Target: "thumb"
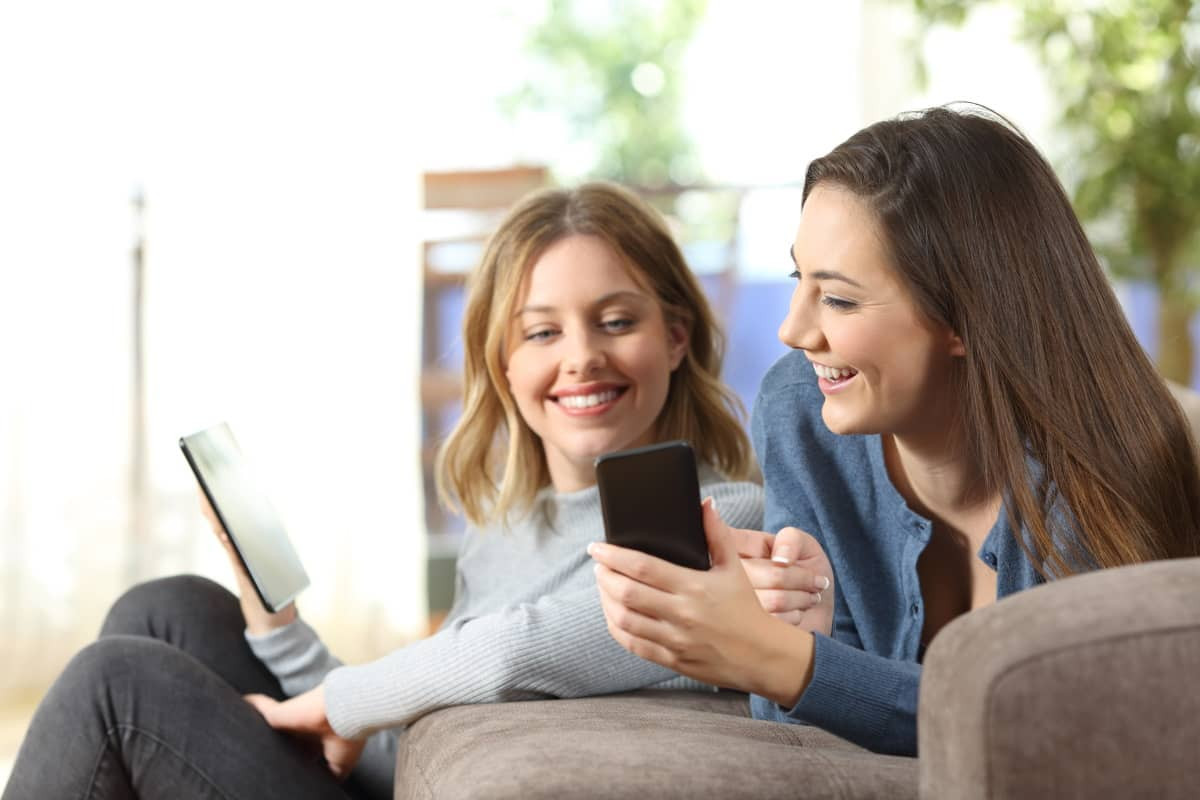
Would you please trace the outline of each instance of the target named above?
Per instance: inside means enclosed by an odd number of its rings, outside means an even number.
[[[708,496],[702,504],[703,521],[708,547],[714,567],[730,563],[740,563],[740,558],[734,538],[729,527],[724,523],[716,509],[714,499]]]
[[[790,564],[815,557],[819,557],[822,553],[821,549],[814,537],[795,527],[788,527],[782,529],[775,535],[771,545],[771,559],[779,563]]]
[[[274,727],[272,720],[275,711],[280,704],[275,699],[263,694],[245,694],[244,699],[260,713],[268,723]]]

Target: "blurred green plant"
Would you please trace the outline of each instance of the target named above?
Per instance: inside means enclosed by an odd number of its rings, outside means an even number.
[[[707,0],[615,0],[605,3],[570,0],[550,0],[544,19],[531,32],[527,45],[533,77],[502,104],[511,113],[527,108],[564,115],[573,136],[595,155],[588,175],[647,187],[694,183],[701,177],[692,142],[681,121],[682,62],[688,45],[706,9]]]
[[[1061,127],[1070,138],[1074,155],[1062,171],[1072,178],[1074,206],[1114,275],[1153,282],[1160,294],[1158,367],[1165,377],[1190,386],[1193,360],[1190,325],[1200,303],[1197,281],[1200,266],[1200,0],[911,0],[924,33],[938,23],[961,25],[974,7],[1005,2],[1019,12],[1019,39],[1032,46],[1040,57],[1059,103]]]

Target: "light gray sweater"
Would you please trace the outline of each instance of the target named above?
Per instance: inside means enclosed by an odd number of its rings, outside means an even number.
[[[343,667],[328,651],[311,628],[301,620],[262,636],[245,636],[256,655],[276,675],[288,696],[302,693],[324,681],[327,716],[336,733],[347,738],[372,734],[355,775],[384,796],[390,796],[395,750],[395,730],[436,709],[452,705],[605,694],[653,686],[660,688],[700,688],[700,684],[626,652],[608,633],[595,586],[593,562],[586,553],[587,543],[603,540],[603,524],[597,489],[593,487],[564,495],[543,489],[532,512],[503,526],[467,531],[457,563],[456,599],[443,627],[435,634],[367,664]],[[714,497],[721,516],[730,526],[759,529],[762,521],[763,489],[754,483],[725,481],[713,471],[701,468],[701,495]]]

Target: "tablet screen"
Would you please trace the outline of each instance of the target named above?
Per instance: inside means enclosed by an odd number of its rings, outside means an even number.
[[[224,423],[180,439],[180,445],[205,494],[233,543],[265,606],[272,612],[284,607],[303,589],[309,585],[309,579],[274,508],[255,482],[228,426]]]

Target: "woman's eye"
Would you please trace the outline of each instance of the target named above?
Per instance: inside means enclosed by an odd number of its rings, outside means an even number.
[[[609,332],[621,332],[633,326],[634,322],[632,319],[623,318],[603,320],[600,326]]]
[[[796,280],[800,280],[802,276],[800,270],[794,270],[789,273],[788,277]]]
[[[556,333],[553,329],[540,329],[528,332],[524,336],[524,341],[543,341],[548,339]]]
[[[830,295],[822,295],[821,302],[825,305],[835,310],[842,311],[846,311],[854,309],[857,305],[857,303]]]

